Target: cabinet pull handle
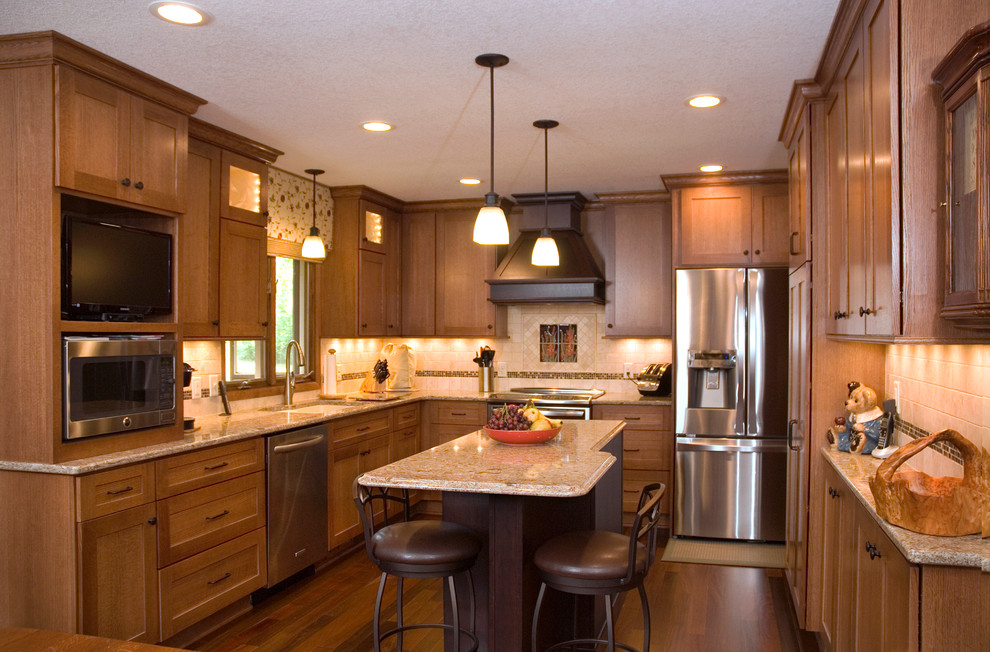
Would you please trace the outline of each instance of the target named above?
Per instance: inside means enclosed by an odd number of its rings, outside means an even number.
[[[368,425],[364,425],[366,426],[357,427],[356,432],[363,432],[368,430],[372,427]]]
[[[829,486],[828,493],[832,499],[839,497],[840,493],[834,488]]]
[[[214,585],[218,583],[231,577],[231,574],[232,573],[228,572],[219,578],[215,580],[210,581],[206,582],[210,585]]]
[[[215,465],[203,467],[205,471],[210,471],[219,469],[228,466],[229,463],[225,461]]]
[[[131,185],[131,181],[129,178],[125,178],[121,180],[121,184],[126,187]]]
[[[868,541],[867,540],[865,547],[866,551],[869,555],[871,560],[882,557],[882,555],[878,549],[877,549],[876,545]]]
[[[211,324],[215,326],[219,326],[220,322],[218,319],[212,321]]]
[[[790,419],[787,424],[786,437],[789,450],[794,451],[800,451],[800,446],[796,447],[793,444],[793,433],[794,427],[798,423],[796,419]]]
[[[623,417],[623,420],[630,421],[640,420],[642,418],[639,416],[629,416],[627,415]]]
[[[206,516],[205,519],[209,521],[211,520],[215,520],[223,517],[229,514],[229,510],[224,509],[221,513],[211,516]]]
[[[876,314],[875,313],[875,311],[868,308],[860,307],[859,310],[859,315],[862,317],[866,315]]]
[[[371,451],[369,450],[364,450],[359,453],[360,456],[364,456],[370,454]]]
[[[848,317],[848,313],[844,311],[835,311],[833,315],[834,319],[837,320],[843,319]]]
[[[156,525],[157,523],[157,519],[156,517],[152,517],[147,520],[148,524],[152,525]]]
[[[450,414],[453,416],[466,416],[466,413],[464,412],[451,412]]]
[[[640,452],[640,449],[638,448],[624,448],[624,451],[627,452]]]
[[[135,183],[134,187],[139,190],[142,190],[144,187],[143,182],[139,181]]]
[[[262,323],[261,321],[261,326],[268,328],[269,322],[267,321],[263,321]]]
[[[133,491],[133,487],[129,486],[118,490],[107,490],[107,495],[118,495],[126,493]]]
[[[797,255],[801,252],[796,249],[794,244],[795,240],[795,237],[800,235],[799,231],[795,231],[791,233],[789,243],[789,251],[790,255]]]

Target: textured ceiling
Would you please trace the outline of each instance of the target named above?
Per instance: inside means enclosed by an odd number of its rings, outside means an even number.
[[[486,2],[427,0],[193,0],[215,17],[211,23],[197,28],[178,27],[152,17],[146,0],[4,0],[0,28],[5,33],[53,29],[208,100],[196,116],[287,152],[275,165],[298,174],[310,166],[328,170],[319,180],[330,185],[365,184],[405,200],[483,196],[489,181],[489,72],[473,63],[476,55],[493,51],[507,55],[511,63],[495,71],[496,133],[495,191],[503,195],[543,191],[543,134],[531,124],[546,117],[562,124],[549,134],[550,190],[581,190],[585,193],[661,189],[660,174],[695,172],[700,164],[720,162],[728,171],[785,167],[785,151],[777,139],[792,81],[813,76],[838,2],[832,0],[490,0]],[[703,111],[687,108],[685,100],[704,91],[727,98],[720,107]],[[359,126],[370,119],[394,123],[392,132],[373,135]],[[456,183],[464,175],[484,179],[481,189]]]

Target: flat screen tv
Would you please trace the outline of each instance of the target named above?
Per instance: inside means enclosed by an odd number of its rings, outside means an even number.
[[[108,223],[93,217],[63,212],[62,231],[62,314],[64,319],[117,321],[140,320],[151,315],[171,314],[172,309],[172,235]]]

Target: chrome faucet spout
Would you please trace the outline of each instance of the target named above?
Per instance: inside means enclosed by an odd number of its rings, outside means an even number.
[[[295,385],[295,375],[291,363],[293,347],[295,348],[300,366],[306,366],[305,357],[302,349],[297,340],[291,340],[288,344],[286,348],[285,371],[286,369],[284,397],[286,406],[292,405],[293,394]]]

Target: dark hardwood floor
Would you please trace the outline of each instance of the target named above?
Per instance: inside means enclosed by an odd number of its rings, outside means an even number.
[[[667,651],[772,652],[818,650],[814,635],[798,630],[787,593],[786,581],[781,570],[673,563],[655,563],[646,582],[651,611],[651,652]],[[195,649],[210,652],[367,652],[372,649],[371,621],[379,574],[361,548],[325,571],[299,581],[290,588],[268,598],[244,616],[195,644]],[[407,623],[440,620],[442,611],[441,580],[406,580],[405,619]],[[639,601],[633,592],[622,608],[617,623],[618,640],[637,647],[642,644],[642,621]],[[441,652],[441,635],[433,631],[407,632],[402,648],[408,652]],[[394,579],[389,580],[383,614],[394,623]]]

